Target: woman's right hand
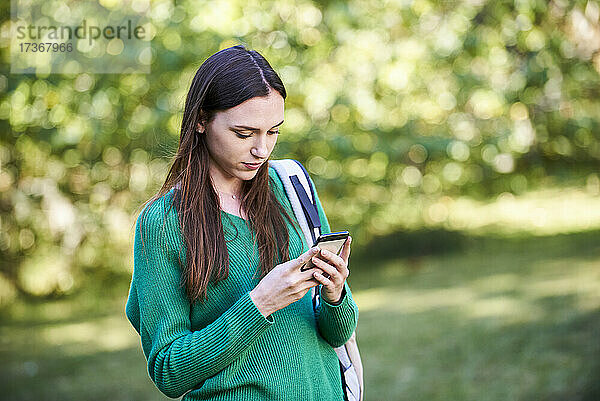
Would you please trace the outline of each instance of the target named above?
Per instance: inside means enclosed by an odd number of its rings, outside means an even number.
[[[250,293],[250,297],[262,314],[266,317],[294,302],[300,299],[313,287],[320,284],[312,275],[316,268],[309,269],[304,272],[300,271],[300,267],[310,260],[312,256],[316,255],[319,251],[319,247],[313,247],[301,255],[297,258],[275,266],[257,285]]]

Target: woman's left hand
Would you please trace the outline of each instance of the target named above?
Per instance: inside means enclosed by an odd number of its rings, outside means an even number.
[[[313,273],[313,277],[322,284],[321,292],[321,296],[329,303],[335,304],[339,302],[344,288],[345,281],[349,274],[348,265],[348,260],[350,253],[350,249],[351,237],[348,237],[339,256],[329,251],[323,249],[316,255],[312,257],[312,261],[318,269]],[[329,277],[325,276],[323,272],[327,274]]]

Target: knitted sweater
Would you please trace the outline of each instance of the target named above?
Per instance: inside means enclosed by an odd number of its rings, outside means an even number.
[[[183,400],[300,400],[343,401],[339,362],[333,348],[344,344],[355,330],[358,319],[358,309],[346,282],[342,302],[333,306],[322,299],[317,311],[313,310],[310,291],[301,299],[264,318],[248,294],[258,283],[259,252],[253,245],[253,235],[243,218],[220,211],[229,259],[229,274],[227,279],[208,285],[206,301],[191,305],[180,283],[181,263],[185,263],[185,250],[175,208],[167,212],[173,194],[172,190],[148,207],[141,228],[139,216],[136,224],[134,248],[134,268],[125,313],[140,337],[149,375],[159,390],[172,399],[184,395]],[[289,257],[294,259],[309,249],[304,237],[296,232],[286,219],[290,237]],[[270,184],[277,198],[293,218],[293,211],[277,173],[269,167]],[[323,233],[332,232],[315,190],[315,196]]]

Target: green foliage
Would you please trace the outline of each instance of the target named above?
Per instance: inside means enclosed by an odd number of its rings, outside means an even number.
[[[151,20],[157,32],[152,42],[152,74],[110,75],[84,73],[61,75],[8,75],[9,52],[3,51],[0,79],[0,250],[0,293],[44,296],[78,290],[88,278],[103,280],[127,276],[131,268],[131,240],[134,212],[163,182],[178,139],[183,103],[193,75],[203,60],[220,49],[242,42],[262,53],[281,76],[288,91],[285,120],[274,157],[291,157],[304,161],[313,174],[333,227],[350,229],[359,242],[400,228],[431,225],[426,219],[427,207],[443,199],[465,196],[482,200],[504,192],[519,194],[536,187],[572,179],[597,191],[599,179],[594,170],[600,158],[599,125],[599,6],[597,1],[444,1],[410,0],[384,3],[358,0],[323,2],[152,2]],[[2,22],[2,32],[9,30],[10,21]],[[6,51],[10,42],[3,38],[0,44]]]

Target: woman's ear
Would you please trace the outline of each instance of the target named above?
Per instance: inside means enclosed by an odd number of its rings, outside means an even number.
[[[206,117],[205,113],[201,110],[200,109],[199,116],[199,122],[197,123],[196,132],[200,133],[204,133],[206,128]]]

